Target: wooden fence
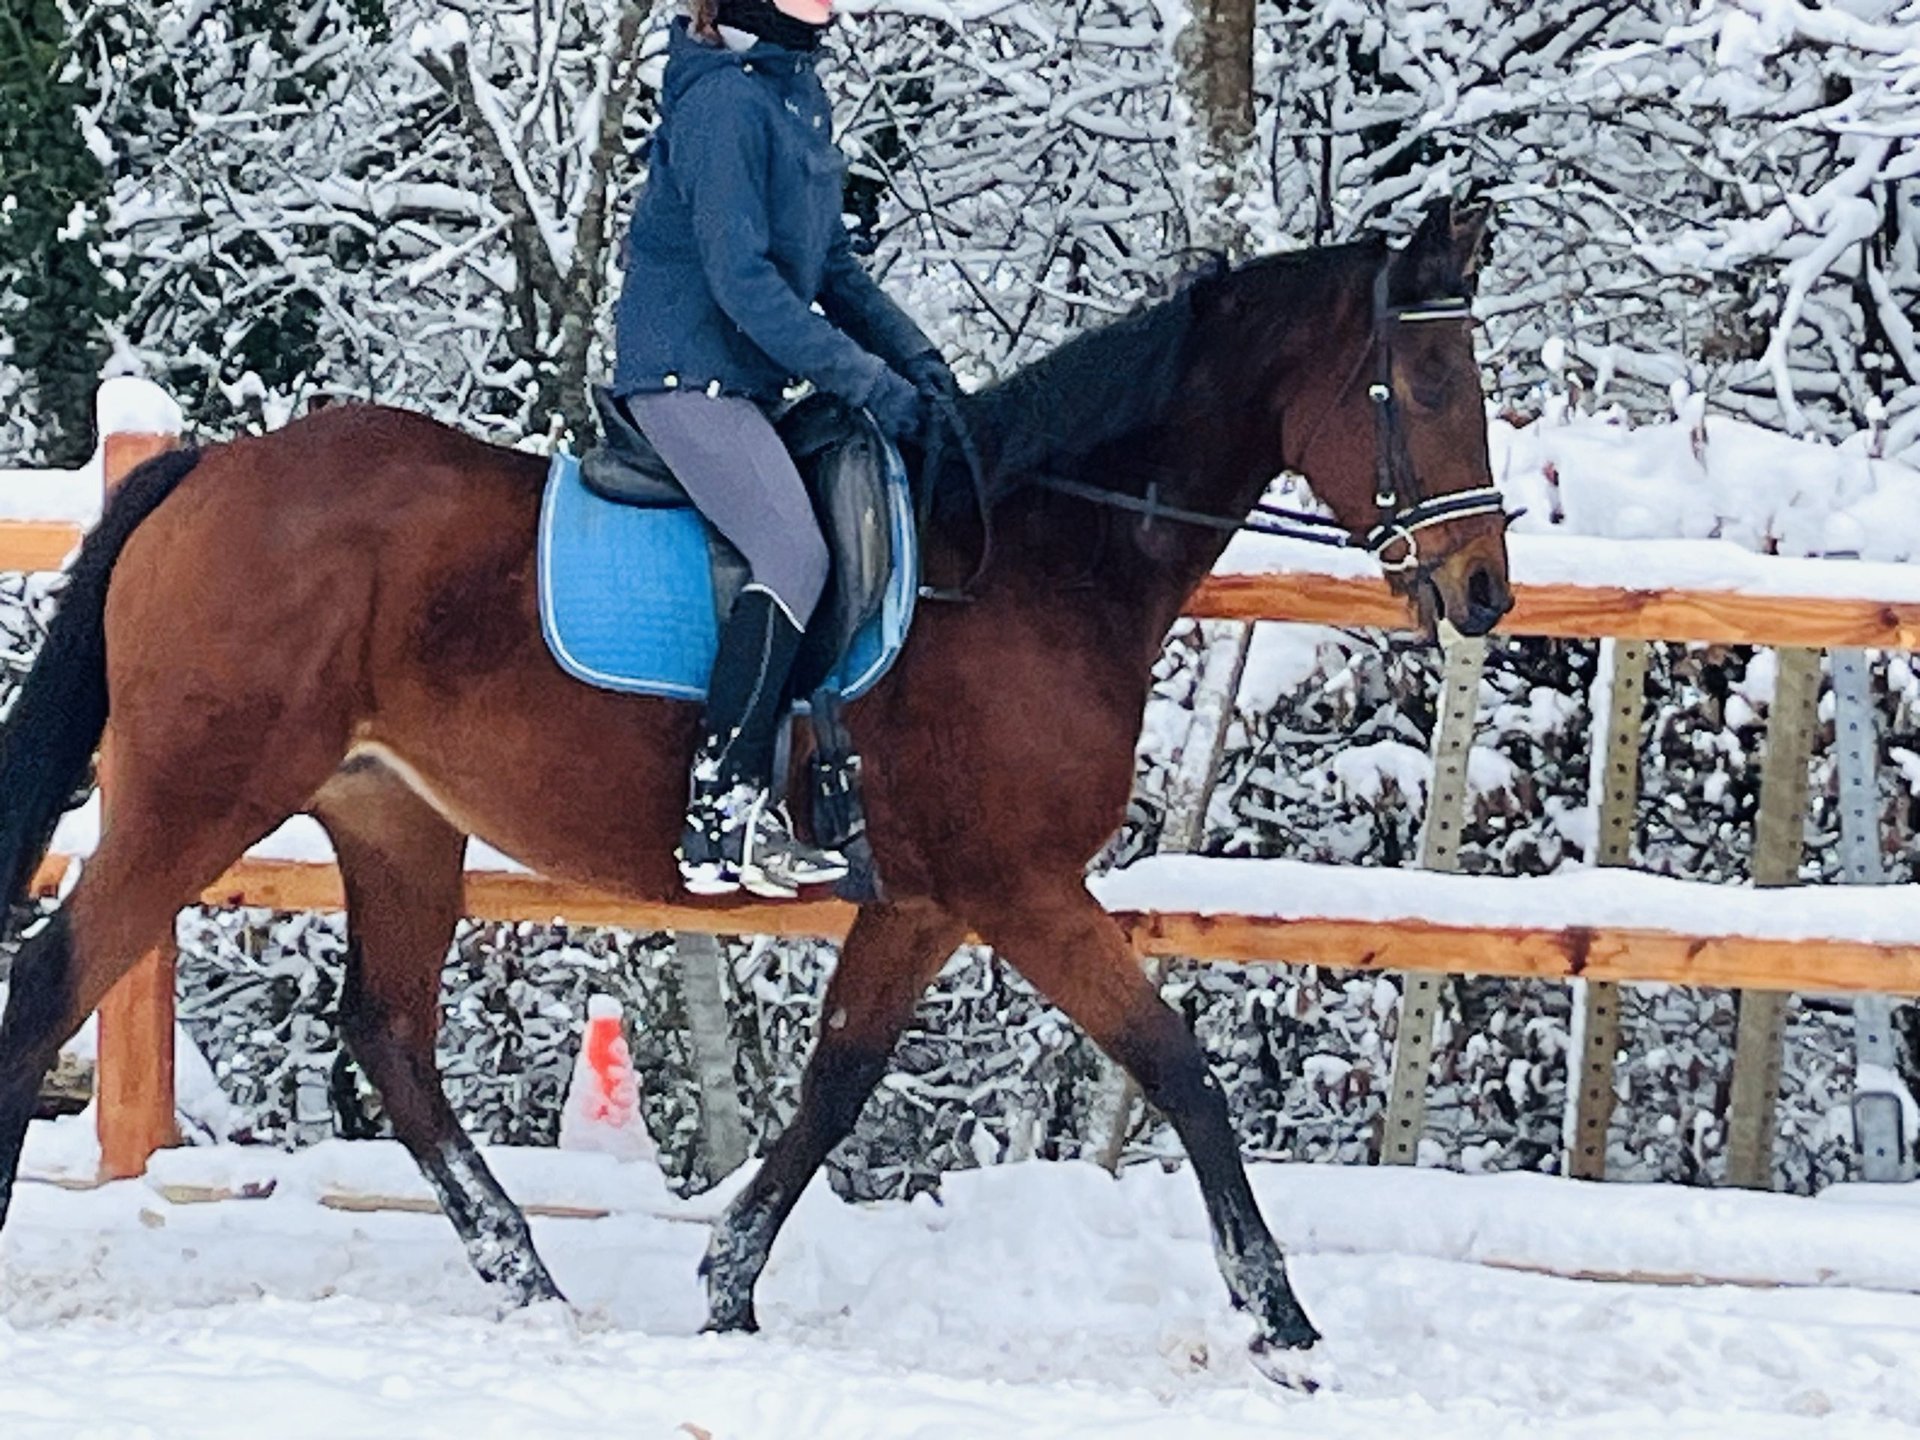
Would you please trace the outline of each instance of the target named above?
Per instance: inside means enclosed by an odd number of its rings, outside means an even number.
[[[1265,906],[1189,907],[1177,891],[1118,915],[1145,956],[1387,969],[1402,972],[1403,997],[1382,1159],[1410,1163],[1417,1158],[1440,977],[1466,973],[1572,979],[1582,988],[1576,1026],[1577,1133],[1567,1164],[1575,1175],[1603,1176],[1619,1033],[1617,985],[1641,980],[1723,986],[1742,990],[1728,1173],[1735,1184],[1768,1185],[1785,991],[1920,994],[1920,917],[1888,934],[1777,932],[1716,916],[1729,889],[1696,884],[1695,922],[1683,928],[1618,917],[1595,923],[1442,923],[1423,916],[1417,901],[1394,906],[1389,874],[1384,912],[1376,899],[1347,913]],[[1798,870],[1821,649],[1833,649],[1848,879],[1875,881],[1880,853],[1872,708],[1867,704],[1863,648],[1920,649],[1920,571],[1842,563],[1750,559],[1758,581],[1742,589],[1536,581],[1516,562],[1514,610],[1501,629],[1511,635],[1604,639],[1611,673],[1597,864],[1626,865],[1638,792],[1638,746],[1648,641],[1717,642],[1780,647],[1779,689],[1770,717],[1755,867],[1757,885],[1791,885]],[[102,1010],[100,1082],[103,1169],[108,1176],[133,1175],[172,1133],[172,970],[170,956],[150,956]],[[852,913],[837,901],[690,907],[630,902],[519,872],[469,870],[466,909],[475,917],[683,932],[841,937]],[[1188,613],[1204,619],[1408,628],[1409,613],[1376,576],[1327,574],[1315,569],[1215,574],[1195,596]],[[1466,813],[1466,772],[1486,643],[1467,640],[1450,648],[1421,859],[1429,869],[1453,869]],[[299,910],[339,908],[342,888],[332,865],[249,857],[203,895],[206,903]],[[1855,1105],[1865,1173],[1872,1179],[1905,1175],[1897,1097],[1867,1093]],[[0,520],[0,571],[55,566],[80,536],[76,524]],[[1892,1069],[1885,1000],[1858,1003],[1861,1061]],[[172,440],[149,433],[106,437],[107,482]],[[1207,702],[1213,762],[1245,658],[1245,624],[1224,693]],[[1647,545],[1618,546],[1618,573],[1645,574]],[[73,860],[54,854],[39,871],[38,889],[51,894]],[[1914,909],[1920,893],[1887,898],[1900,911]],[[1870,591],[1897,573],[1890,600]]]

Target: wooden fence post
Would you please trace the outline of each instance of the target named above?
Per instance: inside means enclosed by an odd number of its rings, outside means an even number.
[[[1806,647],[1779,647],[1775,693],[1768,719],[1752,872],[1755,887],[1791,886],[1796,883],[1804,845],[1809,760],[1819,689],[1821,651]],[[1738,993],[1739,1014],[1728,1133],[1726,1176],[1728,1184],[1753,1189],[1770,1189],[1783,1037],[1782,1030],[1787,994],[1746,990]]]
[[[1434,771],[1421,847],[1421,864],[1425,869],[1457,871],[1469,791],[1468,771],[1488,642],[1483,638],[1460,638],[1447,646],[1440,711],[1433,736]],[[1425,1118],[1427,1088],[1434,1042],[1434,1027],[1442,976],[1433,972],[1411,971],[1401,974],[1402,996],[1380,1161],[1389,1164],[1416,1164]]]
[[[175,955],[171,944],[147,953],[105,998],[98,1011],[97,1124],[101,1151],[100,1174],[103,1181],[140,1176],[155,1150],[177,1143],[174,1091]],[[158,388],[145,381],[118,379],[102,384],[98,402],[103,484],[108,494],[139,464],[176,446],[181,428],[177,409]],[[101,743],[100,773],[103,831],[111,822],[112,728]]]
[[[1595,719],[1604,726],[1600,772],[1595,778],[1601,789],[1594,863],[1601,868],[1630,865],[1639,793],[1641,728],[1648,649],[1646,641],[1602,641],[1610,662],[1605,690],[1606,711]],[[1607,981],[1576,982],[1581,1023],[1575,1070],[1568,1078],[1576,1097],[1567,1173],[1579,1179],[1605,1179],[1608,1133],[1614,1108],[1614,1070],[1620,1042],[1620,986]]]

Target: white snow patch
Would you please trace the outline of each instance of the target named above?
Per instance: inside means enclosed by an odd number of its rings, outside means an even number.
[[[148,379],[132,376],[114,376],[103,381],[96,394],[96,416],[100,434],[161,435],[174,436],[183,432],[184,419],[178,404],[158,385]]]
[[[1127,868],[1089,879],[1089,888],[1113,911],[1243,915],[1277,919],[1339,919],[1365,922],[1416,921],[1445,926],[1561,931],[1571,927],[1651,929],[1680,934],[1794,940],[1822,938],[1873,944],[1920,944],[1920,887],[1879,887],[1866,899],[1857,887],[1826,886],[1765,889],[1688,881],[1623,869],[1576,870],[1543,877],[1467,876],[1413,870],[1330,866],[1275,859],[1231,859],[1169,855],[1148,857]]]
[[[1260,714],[1274,709],[1282,699],[1300,692],[1320,670],[1320,647],[1325,640],[1337,638],[1338,632],[1320,626],[1267,624],[1256,624],[1249,645],[1238,701],[1240,710]]]
[[[0,469],[0,521],[31,522],[65,522],[80,527],[91,526],[99,517],[104,497],[100,458],[98,450],[85,466],[74,470],[46,469]]]
[[[1516,584],[1617,587],[1636,592],[1691,590],[1774,597],[1868,599],[1892,603],[1920,603],[1920,565],[1759,555],[1722,540],[1646,540],[1631,545],[1583,536],[1512,533],[1508,536],[1510,577]],[[1277,537],[1241,534],[1230,543],[1214,571],[1223,574],[1317,574],[1343,578],[1384,580],[1380,567],[1368,556]]]
[[[246,852],[249,859],[320,864],[332,864],[336,857],[325,829],[310,816],[296,814]],[[91,855],[98,846],[100,831],[100,794],[96,791],[80,806],[64,814],[57,824],[50,849],[51,854],[83,857]],[[527,867],[476,837],[467,843],[466,870],[482,872],[531,873]]]
[[[676,1201],[647,1166],[551,1151],[488,1150],[489,1164],[523,1200],[607,1209],[607,1219],[534,1219],[535,1236],[577,1312],[497,1318],[439,1215],[336,1212],[313,1203],[326,1185],[426,1195],[399,1146],[354,1142],[293,1156],[225,1147],[164,1155],[159,1183],[276,1182],[271,1198],[177,1206],[140,1181],[80,1193],[24,1184],[0,1246],[0,1372],[9,1376],[9,1436],[128,1433],[256,1440],[268,1416],[275,1435],[621,1433],[789,1440],[795,1436],[1247,1437],[1532,1436],[1903,1435],[1920,1400],[1920,1295],[1920,1243],[1917,1187],[1844,1187],[1819,1200],[1650,1186],[1593,1186],[1541,1176],[1258,1165],[1252,1174],[1342,1387],[1310,1397],[1276,1389],[1255,1374],[1217,1273],[1193,1176],[1140,1166],[1116,1181],[1090,1165],[1029,1163],[948,1176],[940,1201],[847,1207],[818,1184],[803,1197],[762,1284],[759,1337],[702,1337],[697,1263],[721,1195]],[[1526,1266],[1818,1287],[1787,1290],[1584,1282],[1493,1267]]]
[[[429,19],[415,24],[409,35],[409,53],[417,58],[431,58],[443,64],[450,64],[455,51],[471,45],[471,26],[464,13],[446,8]]]

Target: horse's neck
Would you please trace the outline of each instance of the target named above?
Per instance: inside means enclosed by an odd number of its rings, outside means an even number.
[[[1291,353],[1269,353],[1268,365],[1246,365],[1246,356],[1272,344],[1270,324],[1248,332],[1253,310],[1287,305],[1287,295],[1266,294],[1259,307],[1237,307],[1239,318],[1208,321],[1206,334],[1182,330],[1157,353],[1182,357],[1177,374],[1145,367],[1183,399],[1171,414],[1121,394],[1141,378],[1124,365],[1102,366],[1083,355],[1080,373],[1110,391],[1102,413],[1154,415],[1138,433],[1111,436],[1060,476],[1140,498],[1153,481],[1162,502],[1227,521],[1240,522],[1259,500],[1270,480],[1289,466],[1281,424],[1324,379],[1327,339],[1344,328],[1372,293],[1355,287],[1359,271],[1331,270],[1323,274],[1302,272],[1294,283],[1303,309],[1310,305],[1318,318],[1299,317],[1282,341]],[[1098,596],[1109,623],[1137,629],[1145,648],[1157,652],[1159,642],[1232,539],[1232,530],[1161,518],[1146,524],[1137,513],[1111,508],[1101,518],[1111,542],[1070,590]],[[1059,536],[1043,523],[1040,535],[1015,546],[1019,563],[1039,576],[1074,563]],[[990,467],[1007,477],[1020,477],[1027,457],[1014,445],[1004,456],[997,447],[989,456]],[[1296,376],[1273,394],[1261,393],[1261,373]],[[1006,444],[1009,420],[1029,420],[1018,413],[995,416],[1003,433],[990,439]],[[1035,477],[1050,468],[1044,460],[1032,462]],[[1314,395],[1313,405],[1333,403],[1338,397]]]
[[[1164,636],[1221,556],[1234,535],[1229,530],[1161,520],[1149,532],[1135,532],[1132,589],[1141,603],[1143,624],[1157,641]],[[1266,489],[1266,477],[1240,475],[1233,484],[1205,486],[1205,494],[1183,503],[1203,513],[1238,520],[1245,516]]]
[[[1182,388],[1191,398],[1186,414],[1170,423],[1162,433],[1194,437],[1178,457],[1179,483],[1163,488],[1163,500],[1199,513],[1241,523],[1278,474],[1305,465],[1306,456],[1295,451],[1324,432],[1330,408],[1341,404],[1345,386],[1331,379],[1363,361],[1372,339],[1355,318],[1366,314],[1371,292],[1355,282],[1365,274],[1359,270],[1329,273],[1310,293],[1318,305],[1317,320],[1301,319],[1267,367],[1269,394],[1249,366],[1220,362],[1219,356],[1246,356],[1265,342],[1253,335],[1214,333],[1196,349],[1210,370],[1197,386],[1183,375]],[[1140,535],[1136,545],[1150,561],[1137,580],[1147,604],[1170,625],[1234,538],[1232,530],[1171,522],[1164,536]],[[1338,515],[1342,510],[1338,496],[1316,492]],[[1328,353],[1329,339],[1343,332],[1351,338]]]

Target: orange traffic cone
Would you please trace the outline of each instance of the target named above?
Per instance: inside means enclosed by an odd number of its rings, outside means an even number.
[[[589,1000],[586,1028],[561,1120],[559,1143],[561,1148],[609,1153],[623,1160],[652,1160],[657,1153],[640,1111],[638,1084],[623,1031],[622,1010],[618,1001],[607,995],[594,995]]]

